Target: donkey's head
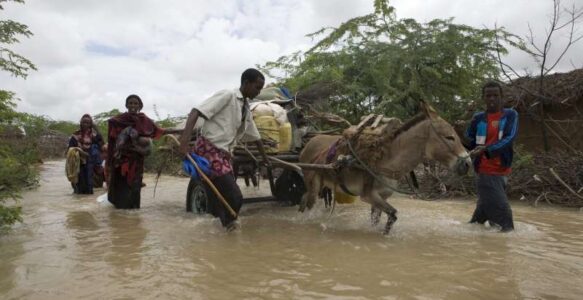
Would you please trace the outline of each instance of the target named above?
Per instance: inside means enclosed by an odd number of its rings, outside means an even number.
[[[427,143],[425,149],[425,156],[427,159],[434,160],[446,165],[451,169],[456,171],[460,175],[466,174],[471,165],[471,160],[459,137],[452,126],[446,121],[440,117],[435,109],[423,101],[421,101],[420,106],[424,114],[426,114],[429,131]]]

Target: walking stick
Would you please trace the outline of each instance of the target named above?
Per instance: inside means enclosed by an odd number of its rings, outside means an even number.
[[[197,171],[203,179],[211,188],[217,197],[221,202],[227,209],[234,218],[237,218],[237,214],[232,208],[212,182],[200,168],[196,162],[188,152],[186,156],[189,161],[193,164]],[[165,135],[165,137],[169,137],[178,145],[180,145],[180,143],[176,138],[176,137],[169,135]]]
[[[237,218],[237,214],[232,208],[215,186],[212,182],[200,168],[196,162],[188,152],[186,155],[189,160],[195,167],[197,171],[203,179],[211,188],[215,194],[219,199],[222,203],[228,210],[234,218]]]

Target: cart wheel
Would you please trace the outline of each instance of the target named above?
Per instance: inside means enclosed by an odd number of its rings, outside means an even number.
[[[302,176],[296,172],[291,170],[285,170],[280,174],[275,181],[275,196],[278,201],[287,203],[290,205],[296,205],[300,203],[303,195],[306,191],[304,181]]]
[[[191,178],[188,186],[186,198],[186,212],[193,212],[199,214],[203,214],[208,212],[207,209],[208,205],[207,204],[208,199],[203,185],[201,181],[197,179]]]

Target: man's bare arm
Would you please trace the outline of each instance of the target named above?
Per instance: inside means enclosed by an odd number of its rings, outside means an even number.
[[[182,154],[186,155],[189,151],[189,144],[192,134],[195,125],[198,119],[200,114],[197,110],[193,108],[190,113],[187,120],[185,127],[181,135],[179,140],[180,142],[180,146],[179,150]]]

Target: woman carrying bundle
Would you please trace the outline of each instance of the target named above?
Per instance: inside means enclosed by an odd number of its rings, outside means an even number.
[[[103,139],[96,126],[94,126],[91,116],[86,114],[81,117],[79,130],[75,131],[69,140],[67,158],[67,175],[73,187],[74,193],[79,194],[93,194],[94,181],[96,179],[102,183],[103,181],[96,177],[103,176],[101,165],[101,148],[103,145]]]
[[[131,95],[126,98],[125,105],[128,111],[112,118],[108,120],[108,151],[107,155],[108,183],[108,199],[117,209],[139,209],[145,157],[151,153],[151,140],[158,138],[165,134],[177,133],[181,130],[169,130],[160,128],[148,117],[143,113],[140,112],[143,107],[142,99],[136,95]]]

